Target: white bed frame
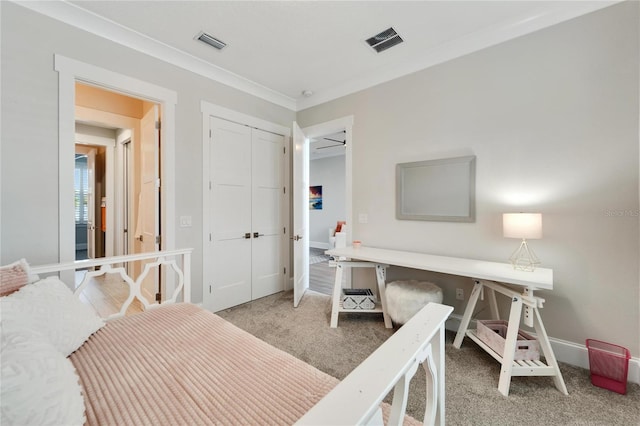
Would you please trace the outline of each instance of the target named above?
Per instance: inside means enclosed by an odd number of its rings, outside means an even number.
[[[393,399],[388,425],[402,425],[406,410],[409,383],[422,363],[426,376],[426,405],[424,423],[431,425],[445,425],[444,323],[454,308],[448,306],[430,303],[396,332],[298,421],[298,425],[383,425],[380,404],[393,388]],[[150,303],[142,296],[141,284],[152,268],[167,264],[176,272],[177,284],[171,298],[162,303],[176,303],[181,292],[183,302],[190,302],[190,292],[191,278],[190,273],[192,248],[141,254],[86,260],[67,263],[33,267],[32,271],[40,275],[96,268],[87,272],[82,282],[75,288],[75,295],[79,295],[92,278],[108,273],[118,273],[130,288],[129,296],[118,313],[106,318],[107,321],[123,316],[134,298],[139,298],[145,310],[161,306],[157,303]],[[147,261],[141,273],[134,281],[126,272],[124,265],[135,261]]]

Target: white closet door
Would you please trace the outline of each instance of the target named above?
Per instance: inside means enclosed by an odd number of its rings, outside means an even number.
[[[247,302],[251,300],[251,248],[252,244],[251,231],[251,174],[252,150],[251,131],[249,127],[212,117],[210,124],[212,135],[210,142],[211,198],[210,203],[211,208],[209,221],[211,230],[212,259],[204,259],[204,264],[211,268],[213,280],[212,287],[212,310],[216,311]]]
[[[253,186],[252,199],[252,298],[257,299],[283,290],[283,272],[281,268],[281,244],[283,232],[281,221],[281,202],[283,194],[282,175],[282,162],[284,142],[284,137],[260,130],[253,129],[252,134],[252,156],[253,160],[252,175]]]

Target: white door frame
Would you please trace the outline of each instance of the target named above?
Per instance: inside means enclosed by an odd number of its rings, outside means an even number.
[[[208,245],[211,224],[207,220],[211,208],[208,195],[210,170],[209,161],[209,154],[210,116],[216,117],[270,132],[284,136],[284,143],[287,154],[284,158],[282,175],[283,188],[281,225],[283,229],[281,248],[281,268],[287,269],[283,275],[283,290],[287,290],[288,282],[287,278],[290,273],[289,268],[289,219],[290,215],[289,190],[289,169],[290,165],[288,154],[290,150],[291,128],[287,127],[239,112],[202,100],[201,104],[202,122],[202,150],[203,169],[202,194],[203,208],[202,212],[203,228],[202,240],[203,254],[203,306],[210,306],[208,289],[211,284],[212,277],[207,266],[207,259],[212,255]]]
[[[81,82],[133,97],[161,104],[164,121],[161,131],[162,137],[162,147],[161,151],[163,166],[161,179],[163,190],[161,210],[163,237],[163,246],[166,250],[175,248],[175,108],[177,102],[177,92],[153,84],[56,54],[54,58],[54,69],[58,72],[59,90],[58,102],[59,132],[59,181],[58,185],[59,201],[59,262],[72,262],[75,256],[74,207],[73,196],[73,157],[75,146],[75,82]],[[69,286],[73,283],[73,273],[60,275]]]
[[[114,214],[116,223],[115,226],[114,242],[115,252],[120,255],[128,255],[133,245],[134,231],[130,228],[133,221],[133,217],[131,213],[133,202],[133,170],[132,166],[133,160],[133,153],[131,149],[131,144],[134,140],[134,135],[137,131],[133,128],[120,128],[116,136],[116,155],[117,161],[115,174],[117,182],[115,200],[127,208],[118,208]],[[129,272],[127,264],[127,274]]]

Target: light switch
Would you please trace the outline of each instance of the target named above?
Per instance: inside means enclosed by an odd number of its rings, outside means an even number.
[[[359,223],[364,224],[368,223],[368,214],[364,213],[360,213],[359,216]]]
[[[190,216],[180,216],[180,227],[191,227],[192,225],[192,217]]]

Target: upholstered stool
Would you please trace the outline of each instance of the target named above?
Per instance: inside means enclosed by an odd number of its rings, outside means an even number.
[[[395,281],[391,282],[386,285],[386,305],[387,313],[395,324],[404,324],[429,302],[442,303],[443,299],[443,294],[441,288],[430,282],[423,282],[414,280],[408,281]]]

